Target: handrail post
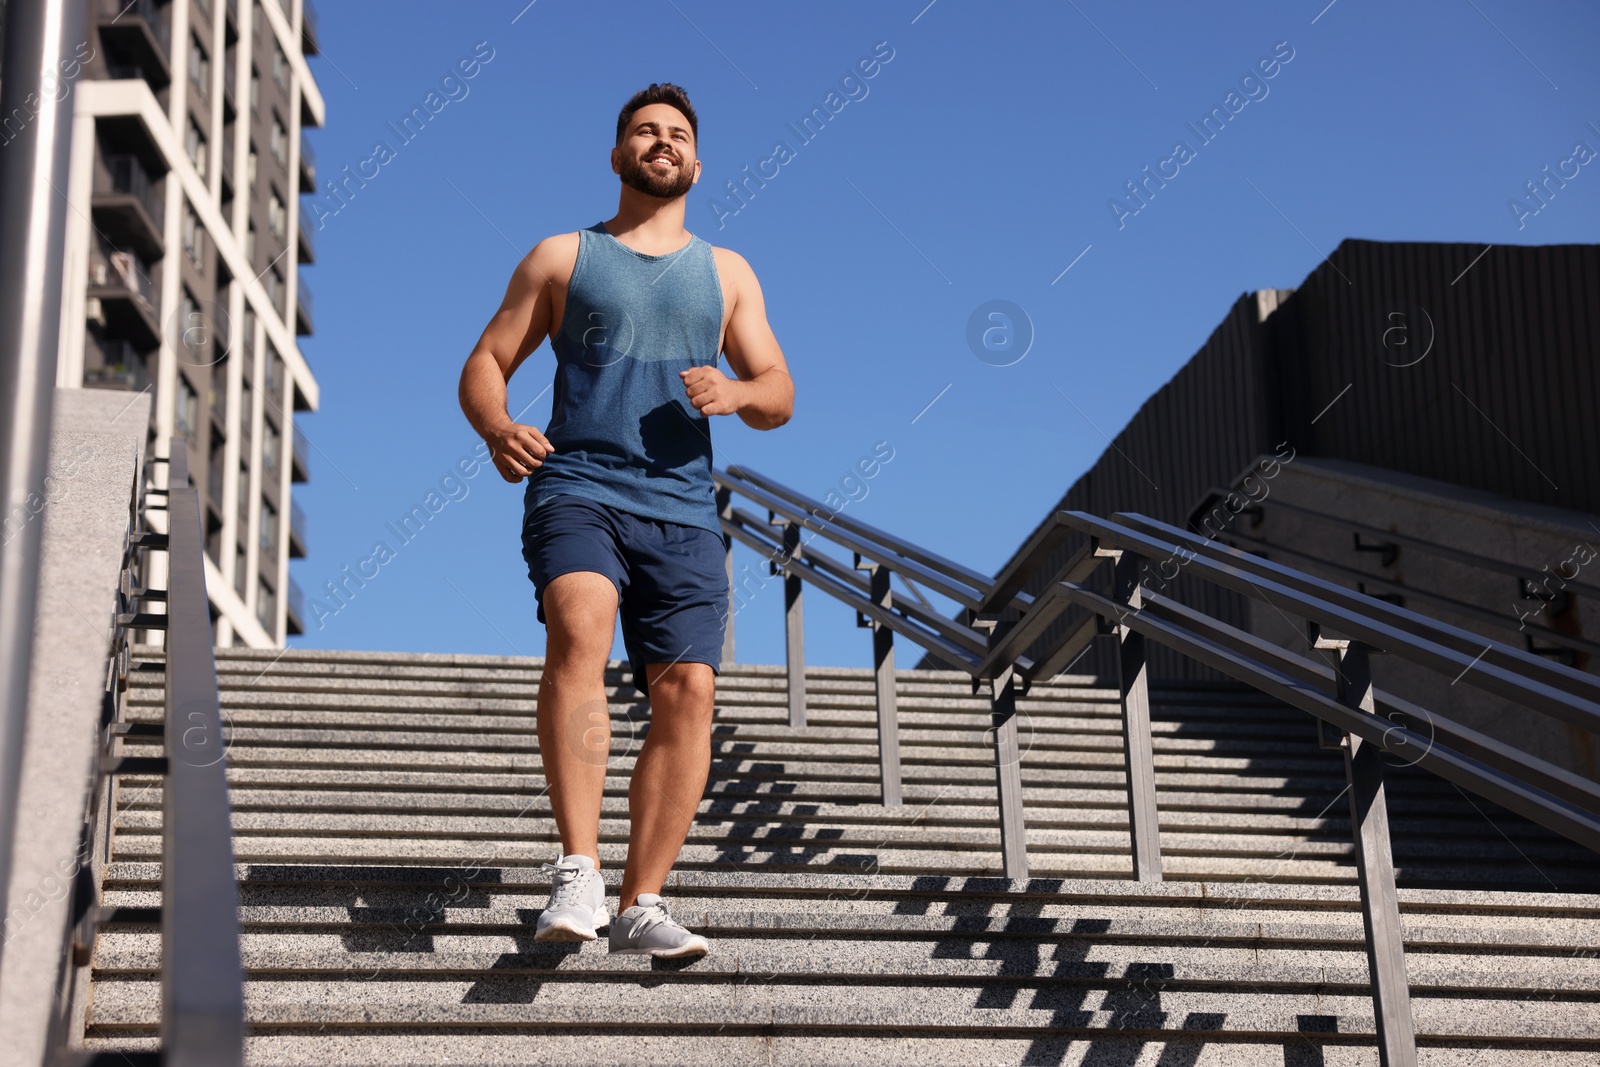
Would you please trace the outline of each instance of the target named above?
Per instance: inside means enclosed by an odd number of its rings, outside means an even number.
[[[1005,878],[1014,880],[1027,879],[1029,875],[1020,764],[1021,757],[1016,719],[1017,678],[1014,665],[1009,665],[989,681],[991,708],[991,728],[994,738],[994,757],[997,776],[1002,858]]]
[[[727,613],[721,657],[722,665],[732,664],[735,660],[735,634],[736,594],[734,579],[733,541],[731,536],[724,530],[725,551],[724,565],[728,584]],[[716,490],[716,502],[720,520],[731,522],[733,518],[732,492],[727,486],[719,486]]]
[[[900,754],[899,750],[893,639],[893,629],[857,612],[857,625],[872,629],[877,724],[880,762],[880,785],[881,803],[887,807],[901,806],[902,802]],[[890,569],[878,563],[862,563],[860,554],[856,552],[854,565],[857,569],[869,571],[870,580],[870,598],[874,604],[886,610],[891,606]]]
[[[769,573],[775,575],[782,571],[784,575],[785,642],[786,652],[787,696],[790,728],[800,729],[806,726],[804,655],[804,639],[802,601],[803,579],[787,569],[787,564],[799,554],[801,525],[792,521],[783,521],[783,549],[780,560],[769,561]],[[778,522],[769,513],[769,522]]]
[[[1377,1038],[1381,1067],[1415,1067],[1417,1056],[1386,806],[1382,746],[1348,733],[1345,738],[1345,758],[1367,953],[1372,984]],[[1338,648],[1338,663],[1335,675],[1336,698],[1344,705],[1375,716],[1376,709],[1370,661],[1371,647],[1357,641],[1316,642],[1317,646]]]
[[[1015,664],[1009,664],[987,681],[991,707],[991,724],[988,733],[993,734],[1003,869],[1007,879],[1027,879],[1029,874],[1026,846],[1026,830],[1020,770],[1021,755],[1016,720],[1017,687],[1023,682],[1016,672]],[[1000,613],[969,613],[966,621],[975,629],[987,632],[991,650],[1013,624],[1001,621]],[[977,693],[980,679],[975,677],[972,681],[973,693]]]
[[[1142,595],[1138,569],[1143,560],[1130,552],[1117,552],[1114,573],[1114,596],[1123,610],[1115,625],[1118,647],[1118,665],[1133,873],[1137,882],[1158,882],[1162,880],[1159,816],[1156,791],[1145,636],[1126,624],[1126,617],[1142,609]]]

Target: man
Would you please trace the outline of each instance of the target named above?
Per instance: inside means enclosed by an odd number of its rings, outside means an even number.
[[[792,414],[793,385],[766,316],[761,288],[746,260],[728,249],[714,248],[684,229],[685,196],[701,175],[696,114],[682,88],[663,82],[636,93],[619,114],[611,165],[621,182],[618,213],[606,223],[541,240],[515,269],[502,304],[466,361],[460,384],[461,406],[506,481],[527,479],[522,547],[548,640],[537,705],[537,737],[563,854],[554,865],[551,902],[538,919],[535,940],[593,940],[608,920],[597,835],[610,741],[604,674],[619,608],[634,683],[650,700],[651,724],[629,787],[630,836],[617,913],[608,932],[610,951],[668,957],[704,955],[710,945],[672,920],[658,894],[687,836],[709,775],[714,688],[729,611],[725,551],[711,476],[710,417],[733,414],[757,430],[781,427]],[[508,417],[505,383],[547,336],[557,359],[552,414],[546,433]],[[727,378],[716,366],[722,352],[738,379]]]

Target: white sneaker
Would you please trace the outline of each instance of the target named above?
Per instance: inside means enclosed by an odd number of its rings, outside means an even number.
[[[671,918],[665,903],[657,894],[639,894],[636,904],[621,913],[611,925],[608,938],[610,952],[614,954],[646,954],[659,958],[677,958],[707,955],[709,951],[709,940],[687,930]]]
[[[583,855],[562,856],[556,864],[544,863],[541,868],[552,872],[552,892],[550,902],[537,919],[535,940],[564,942],[591,941],[597,938],[597,929],[608,924],[609,918],[605,905],[604,883],[591,858]]]

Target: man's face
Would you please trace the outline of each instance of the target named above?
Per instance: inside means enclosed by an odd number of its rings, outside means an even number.
[[[696,155],[693,135],[683,114],[669,104],[651,104],[640,108],[633,115],[622,142],[613,152],[614,167],[623,183],[650,196],[666,200],[681,198],[698,179],[700,168]]]

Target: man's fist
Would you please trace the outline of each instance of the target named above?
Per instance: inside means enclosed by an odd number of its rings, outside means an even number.
[[[543,457],[556,451],[541,432],[533,427],[508,421],[503,427],[487,435],[485,439],[490,448],[492,463],[507,482],[518,482],[542,465]]]
[[[744,382],[728,379],[716,366],[698,366],[679,372],[690,401],[701,414],[706,416],[735,414],[742,404]]]

